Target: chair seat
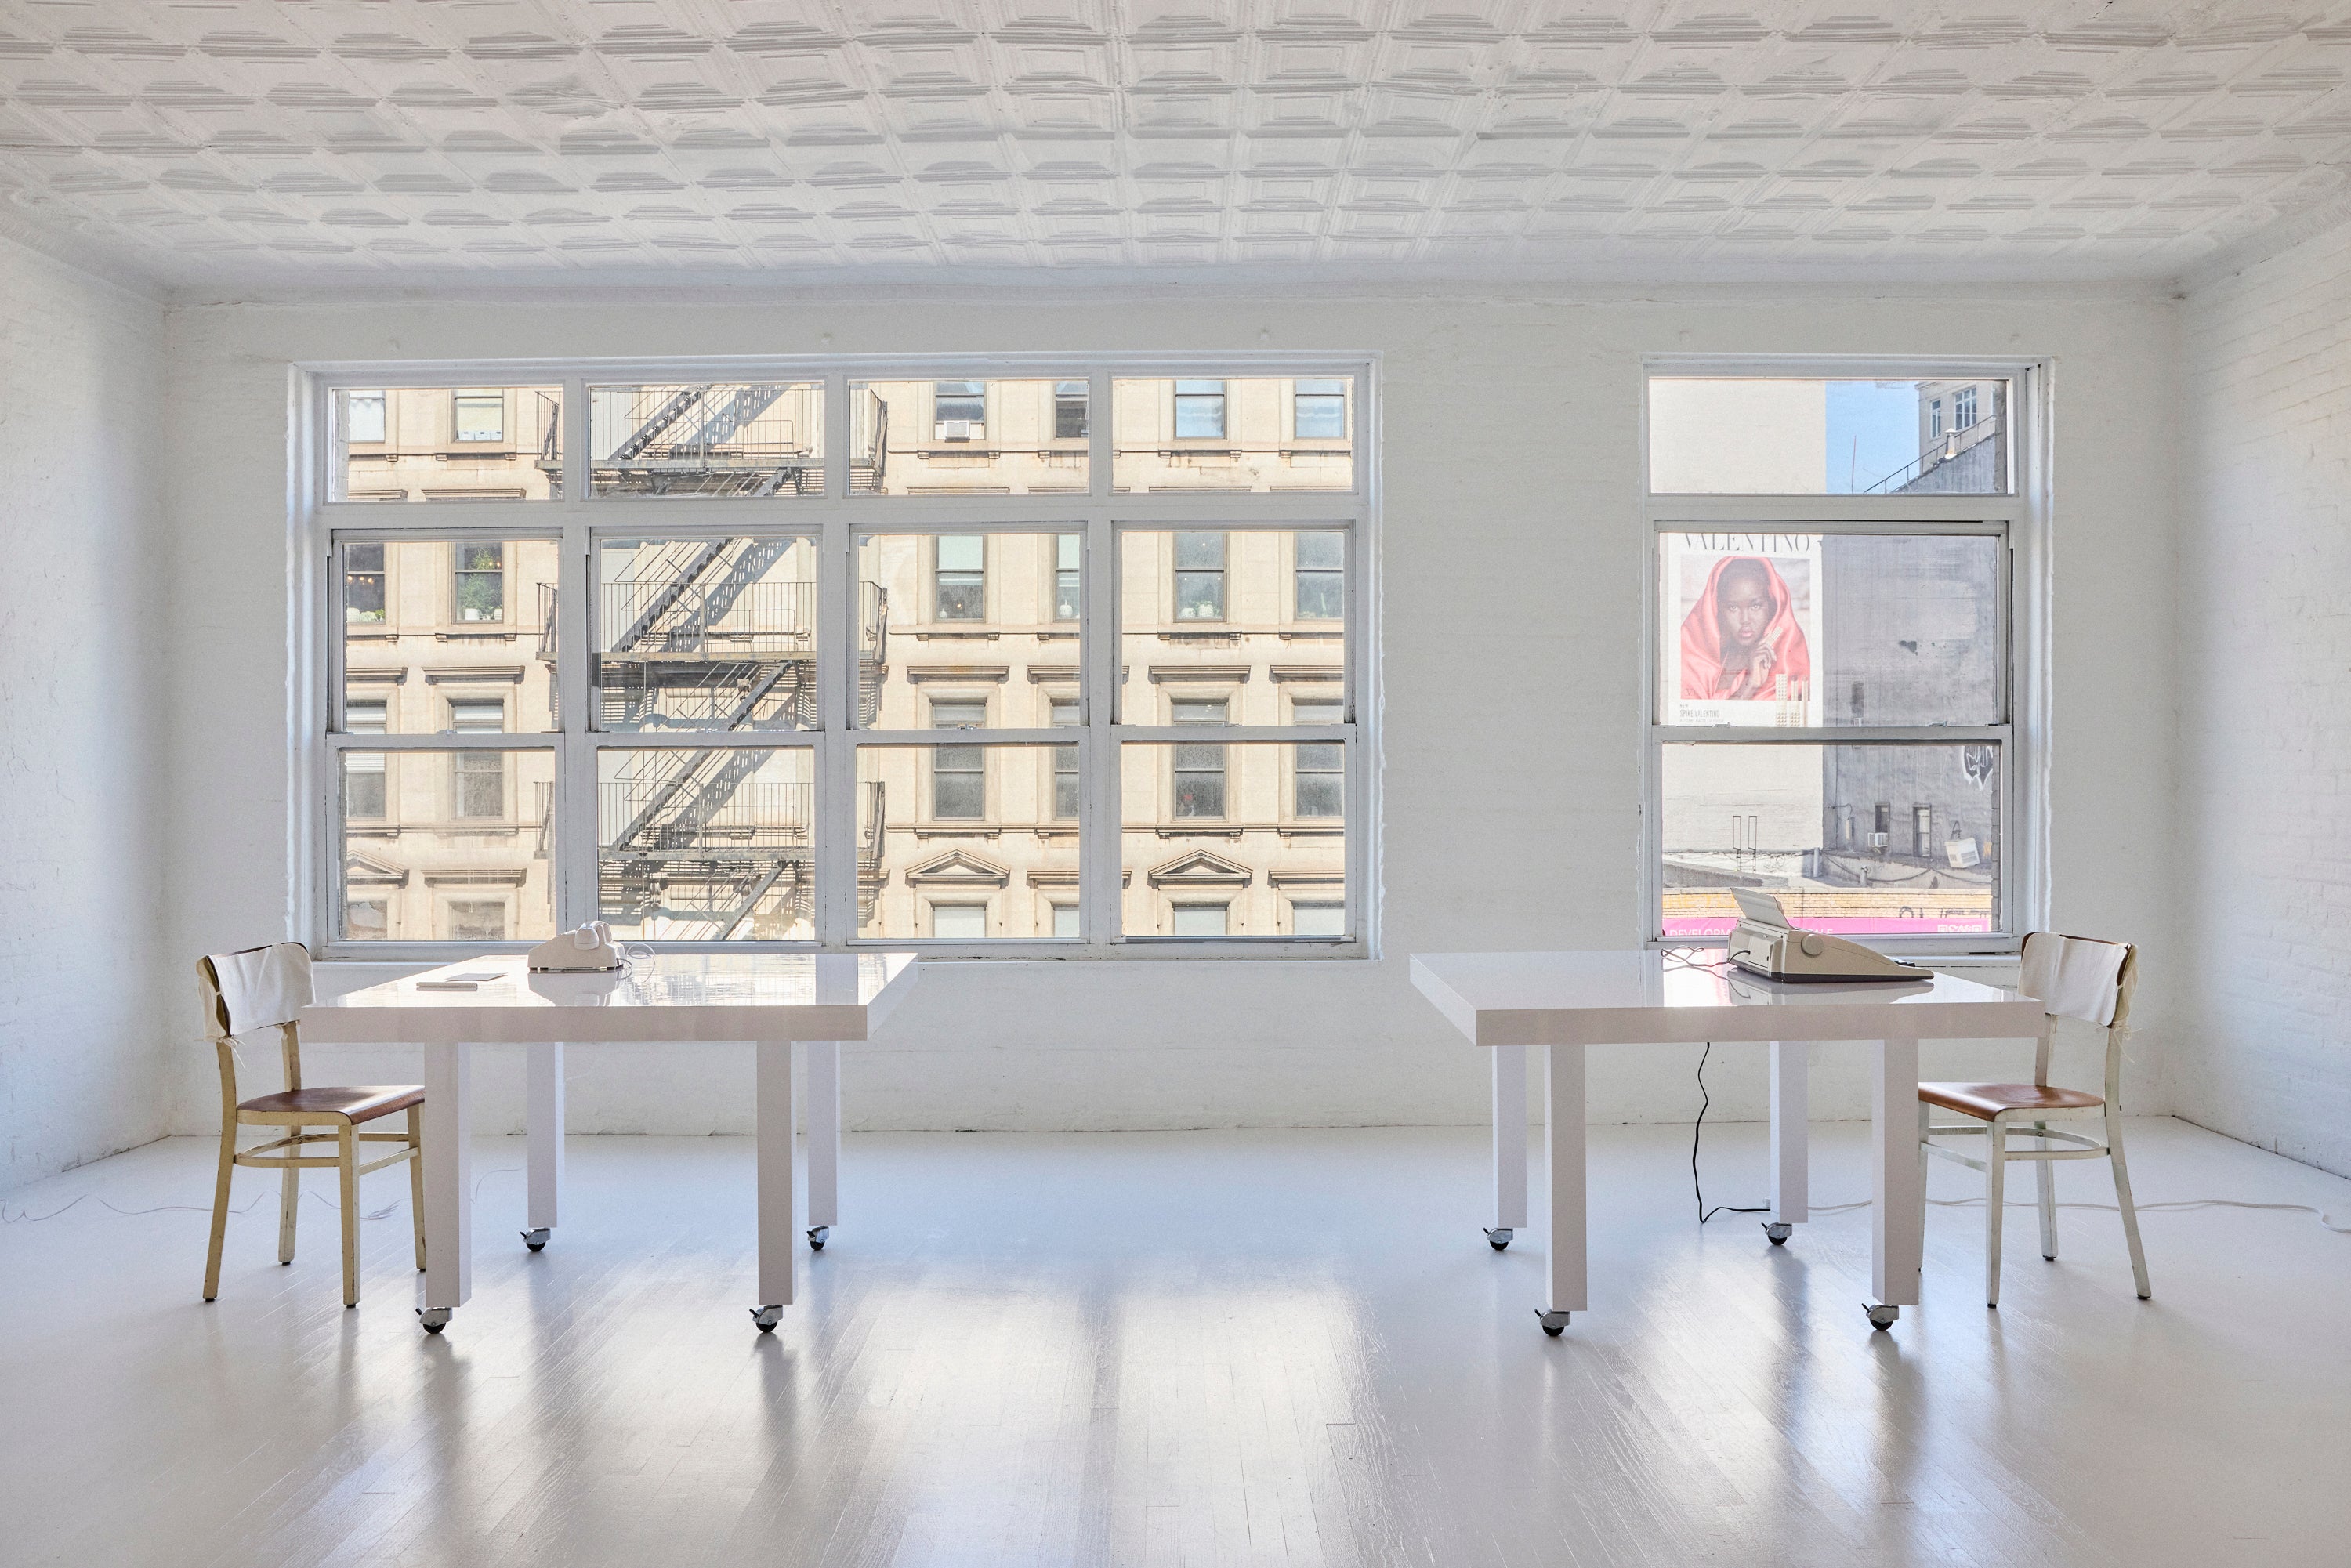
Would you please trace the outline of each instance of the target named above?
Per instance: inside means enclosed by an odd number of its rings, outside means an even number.
[[[423,1086],[321,1086],[267,1094],[243,1101],[238,1105],[239,1113],[295,1113],[360,1123],[423,1103],[425,1094]]]
[[[2006,1112],[2049,1112],[2095,1109],[2105,1103],[2101,1096],[2078,1091],[2024,1083],[1921,1082],[1918,1087],[1919,1099],[1928,1103],[1987,1121]]]

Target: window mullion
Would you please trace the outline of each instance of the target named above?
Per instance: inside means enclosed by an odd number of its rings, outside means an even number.
[[[1096,948],[1117,942],[1123,930],[1121,757],[1114,724],[1122,648],[1120,634],[1121,564],[1108,503],[1113,488],[1113,378],[1108,371],[1095,370],[1089,382],[1089,474],[1094,508],[1087,517],[1081,583],[1081,649],[1083,702],[1081,753],[1080,927],[1082,942]]]
[[[845,371],[824,376],[826,501],[818,550],[820,613],[818,673],[821,724],[816,741],[818,831],[813,852],[815,882],[815,935],[820,946],[838,949],[858,932],[860,803],[853,723],[861,681],[861,600],[849,498],[852,415]]]

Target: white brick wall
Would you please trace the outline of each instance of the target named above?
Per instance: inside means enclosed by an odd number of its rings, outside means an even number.
[[[2351,1174],[2351,231],[2336,230],[2189,295],[2183,317],[2183,515],[2179,540],[2180,814],[2173,842],[2147,844],[2147,854],[2173,864],[2183,901],[2181,945],[2197,957],[2168,1080],[2175,1110],[2202,1124],[2339,1173]]]
[[[0,1191],[160,1135],[171,1097],[159,987],[193,971],[176,957],[162,963],[164,750],[161,644],[162,308],[0,236]],[[185,1005],[175,1014],[184,1051],[191,1016]]]

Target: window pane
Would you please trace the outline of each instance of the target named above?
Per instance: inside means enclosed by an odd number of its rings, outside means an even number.
[[[344,616],[347,622],[373,625],[382,623],[387,616],[385,546],[381,543],[354,542],[342,546]]]
[[[506,394],[501,389],[459,389],[454,396],[454,437],[459,442],[497,442],[503,440],[506,422]]]
[[[506,706],[502,700],[467,700],[451,699],[450,704],[450,721],[447,727],[451,732],[459,734],[500,733],[506,730]]]
[[[1090,486],[1085,382],[1043,380],[852,382],[852,493],[862,495],[1008,494],[1084,493]]]
[[[1054,815],[1054,746],[873,746],[858,747],[858,936],[867,939],[931,937],[935,910],[961,904],[984,908],[987,925],[969,940],[1034,940],[1057,935],[1057,907],[1077,908],[1080,841],[1078,822]]]
[[[2009,494],[2012,488],[2008,451],[2009,382],[1677,377],[1658,376],[1649,380],[1648,433],[1651,491],[1661,494]],[[1965,410],[1963,425],[1945,410]]]
[[[982,699],[982,712],[971,723],[1006,727],[1046,727],[1052,701],[1073,695],[1080,678],[1076,536],[1027,532],[977,535],[865,534],[858,544],[862,613],[858,723],[863,728],[931,727],[930,706],[943,699]]]
[[[504,900],[452,899],[444,905],[447,921],[446,937],[455,940],[479,941],[505,941],[508,934],[508,909]]]
[[[354,391],[343,394],[348,419],[348,440],[353,444],[381,444],[386,438],[386,411],[385,393],[381,391]]]
[[[341,752],[338,860],[342,885],[340,940],[539,940],[554,934],[551,860],[555,759],[552,751],[435,750],[391,753]],[[494,919],[501,924],[497,936],[486,935]]]
[[[1800,925],[1847,935],[1989,933],[2002,928],[1998,897],[2001,812],[2001,747],[1995,744],[1737,745],[1667,744],[1662,757],[1664,888],[1660,929],[1667,936],[1721,935],[1737,922],[1730,886],[1761,887],[1776,892]]]
[[[987,936],[987,906],[984,904],[934,904],[929,906],[931,929],[927,935],[936,939],[983,940]]]
[[[1051,936],[1058,939],[1078,939],[1081,936],[1079,906],[1074,904],[1056,904],[1051,906]]]
[[[1295,535],[1295,615],[1300,621],[1321,620],[1339,621],[1344,618],[1344,567],[1345,534],[1334,531],[1302,532]]]
[[[1660,536],[1660,580],[1664,597],[1660,722],[1679,725],[1988,725],[2002,722],[2001,594],[2003,549],[1991,536],[1803,535],[1726,531]]]
[[[1081,440],[1088,436],[1088,411],[1089,383],[1082,381],[1066,381],[1054,383],[1054,436],[1061,440]]]
[[[1334,380],[1301,380],[1294,384],[1294,433],[1301,439],[1344,440],[1348,430],[1346,393],[1349,382]]]
[[[984,439],[987,411],[985,383],[975,381],[947,381],[934,383],[934,416],[936,438],[944,440]]]
[[[1294,811],[1298,752],[1321,750],[1273,742],[1128,742],[1122,747],[1123,930],[1131,936],[1174,936],[1179,907],[1214,904],[1227,906],[1228,936],[1278,938],[1289,934],[1290,906],[1300,900],[1344,907],[1345,896],[1344,747],[1329,747],[1340,754],[1330,812],[1307,817]]]
[[[1336,819],[1344,815],[1344,746],[1338,743],[1301,745],[1292,749],[1295,786],[1295,816],[1301,819]]]
[[[799,940],[812,936],[813,862],[811,850],[812,753],[803,748],[664,749],[600,752],[598,916],[611,923],[616,937],[648,940]]]
[[[935,541],[936,564],[935,574],[935,620],[981,621],[985,619],[985,538],[981,536],[942,536]]]
[[[355,733],[427,734],[451,730],[455,704],[475,704],[472,734],[490,727],[535,732],[558,727],[555,700],[557,542],[551,539],[444,539],[335,540],[340,569],[346,727]],[[489,727],[481,716],[496,710],[499,723]]]
[[[1080,747],[1070,745],[1052,747],[1053,789],[1053,816],[1058,820],[1073,820],[1080,815],[1081,789]],[[1051,700],[1050,707],[1050,724],[1056,727],[1076,727],[1081,723],[1080,704],[1073,698]]]
[[[1116,492],[1346,490],[1354,486],[1349,380],[1259,378],[1213,380],[1135,378],[1113,382],[1113,484]]]
[[[503,820],[507,817],[506,755],[492,751],[462,751],[452,754],[453,774],[452,815],[464,820]]]
[[[816,727],[820,724],[815,549],[808,539],[786,538],[603,538],[597,544],[597,653],[590,667],[598,727],[607,731],[692,730],[765,730]]]
[[[823,389],[820,383],[705,383],[686,385],[609,385],[590,387],[590,492],[600,495],[786,497],[823,495]]]
[[[1344,908],[1343,904],[1293,902],[1291,935],[1302,937],[1338,937],[1345,935]]]
[[[1056,535],[1056,567],[1053,619],[1057,621],[1074,621],[1080,618],[1081,606],[1081,566],[1082,556],[1082,536],[1075,534]]]
[[[1206,937],[1221,937],[1228,935],[1228,905],[1222,904],[1179,904],[1172,907],[1171,934],[1177,936]]]
[[[331,501],[540,500],[561,496],[560,388],[553,385],[501,388],[409,388],[335,391],[330,396],[334,449],[329,461]]]
[[[1119,722],[1133,725],[1169,724],[1175,701],[1213,697],[1229,702],[1228,722],[1254,726],[1286,725],[1294,701],[1342,701],[1345,671],[1347,627],[1343,571],[1326,574],[1341,585],[1308,606],[1328,615],[1301,618],[1300,599],[1323,596],[1297,562],[1345,559],[1343,531],[1235,530],[1226,531],[1123,531],[1120,536],[1122,661],[1130,675],[1119,689]]]
[[[1227,434],[1226,385],[1222,381],[1180,380],[1174,384],[1174,434],[1177,439],[1223,439]]]
[[[452,597],[455,619],[465,622],[496,622],[506,619],[506,592],[503,546],[494,543],[460,542],[455,548],[455,564]]]

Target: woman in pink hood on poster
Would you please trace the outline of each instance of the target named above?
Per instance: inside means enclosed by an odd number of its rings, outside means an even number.
[[[1795,697],[1809,689],[1809,650],[1784,580],[1768,560],[1751,556],[1730,556],[1715,562],[1703,593],[1685,619],[1681,632],[1681,696],[1687,700],[1767,700],[1782,694]]]

